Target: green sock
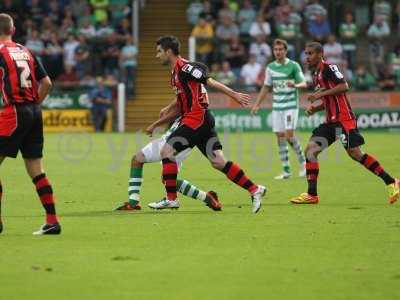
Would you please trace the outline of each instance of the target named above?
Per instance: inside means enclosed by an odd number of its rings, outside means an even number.
[[[129,203],[133,206],[137,205],[139,203],[140,199],[140,191],[141,185],[143,181],[143,175],[142,177],[143,172],[143,168],[134,168],[132,167],[130,172],[129,185],[128,189]]]
[[[177,182],[177,191],[182,194],[189,197],[203,201],[206,199],[206,192],[203,191],[199,189],[195,186],[186,180],[182,180],[178,179]]]

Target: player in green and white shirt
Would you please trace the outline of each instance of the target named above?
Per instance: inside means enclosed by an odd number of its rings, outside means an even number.
[[[282,39],[276,39],[273,44],[273,53],[276,60],[267,65],[264,85],[259,94],[256,102],[251,109],[251,113],[254,114],[258,112],[261,103],[266,97],[268,93],[272,92],[272,127],[277,137],[279,148],[279,154],[283,168],[283,172],[274,178],[277,179],[288,179],[291,175],[288,153],[288,143],[293,148],[297,156],[300,166],[299,176],[305,176],[305,159],[299,141],[294,133],[296,128],[298,117],[299,97],[298,88],[306,88],[306,82],[302,71],[300,65],[296,62],[287,58],[287,52],[288,46],[286,41]]]

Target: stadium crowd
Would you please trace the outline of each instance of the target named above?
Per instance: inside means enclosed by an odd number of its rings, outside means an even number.
[[[396,42],[400,28],[400,1],[389,1],[383,0],[367,1],[285,0],[209,0],[201,1],[197,0],[190,3],[186,12],[188,21],[194,27],[190,35],[196,38],[196,58],[209,66],[214,77],[224,83],[231,85],[242,84],[249,90],[257,90],[262,84],[265,65],[273,59],[271,45],[274,38],[283,38],[289,42],[288,56],[304,64],[303,46],[308,40],[320,41],[324,46],[325,60],[338,65],[354,90],[393,90],[400,86],[400,42]],[[308,81],[312,77],[304,67]]]
[[[51,78],[61,87],[96,86],[96,76],[104,76],[107,84],[111,86],[122,80],[126,83],[128,95],[133,95],[135,89],[134,82],[138,50],[132,39],[130,0],[1,0],[0,5],[0,11],[11,15],[15,21],[16,30],[14,39],[31,50],[43,64]]]

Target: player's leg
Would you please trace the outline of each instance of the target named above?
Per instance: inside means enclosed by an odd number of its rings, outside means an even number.
[[[222,205],[219,201],[217,193],[213,191],[206,192],[200,189],[193,184],[187,180],[177,179],[177,192],[178,192],[184,195],[192,198],[204,202],[207,206],[216,211],[220,211],[222,209]],[[181,152],[176,155],[176,161],[178,165],[179,170],[183,162],[190,154],[193,148],[188,148]]]
[[[377,159],[371,155],[366,153],[363,153],[360,147],[364,142],[363,137],[359,134],[358,130],[351,130],[343,136],[342,142],[345,147],[347,152],[352,159],[358,162],[371,172],[377,176],[382,179],[388,188],[389,198],[389,203],[394,204],[400,197],[400,180],[393,177],[387,173]]]
[[[300,177],[304,177],[306,175],[305,162],[305,157],[302,150],[300,142],[296,136],[295,131],[297,127],[298,113],[298,109],[293,109],[285,111],[285,135],[286,139],[295,152],[300,166],[299,175]]]
[[[25,166],[28,174],[31,178],[35,186],[38,195],[46,214],[46,222],[39,231],[33,233],[39,235],[44,234],[60,234],[61,230],[56,212],[55,205],[55,198],[53,194],[52,186],[44,171],[42,166],[42,162],[41,158],[24,158]]]
[[[3,230],[2,215],[1,209],[2,205],[2,199],[3,189],[1,181],[0,182],[0,234]],[[1,165],[5,158],[4,156],[0,156],[0,165]]]
[[[39,105],[31,105],[24,107],[24,118],[26,125],[26,130],[20,150],[24,159],[26,169],[34,184],[40,200],[46,213],[46,223],[37,231],[33,233],[34,235],[53,234],[60,234],[61,230],[55,208],[55,198],[51,184],[43,169],[42,162],[44,140],[43,133],[43,123],[41,109]]]
[[[141,186],[143,182],[143,167],[146,160],[145,156],[142,149],[133,156],[131,160],[130,173],[128,184],[128,201],[117,207],[115,210],[141,210],[140,201],[140,196]]]
[[[279,156],[283,170],[282,173],[275,177],[275,179],[287,179],[291,176],[289,159],[288,144],[285,135],[284,111],[277,111],[273,110],[272,113],[272,130],[276,135],[277,139]]]
[[[296,197],[289,200],[294,204],[316,204],[319,202],[319,198],[317,190],[318,177],[319,173],[319,167],[318,156],[321,152],[329,147],[336,139],[336,135],[335,126],[331,124],[322,124],[314,130],[312,135],[307,145],[305,150],[306,166],[306,175],[308,187],[307,193],[303,193]]]

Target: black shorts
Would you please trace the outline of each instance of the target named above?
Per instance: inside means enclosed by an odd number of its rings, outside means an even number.
[[[345,149],[357,147],[363,145],[365,142],[363,136],[359,132],[357,128],[348,130],[345,130],[341,123],[323,123],[318,127],[313,130],[312,135],[310,140],[314,141],[316,143],[323,148],[329,147],[332,144],[337,140],[340,140]]]
[[[183,124],[182,124],[168,137],[166,142],[172,146],[175,150],[177,154],[188,148],[192,148],[196,146],[206,157],[212,157],[213,150],[214,151],[223,149],[217,134],[215,130],[215,121],[213,115],[207,110],[205,114],[205,119],[202,125],[198,129],[193,129]]]
[[[32,159],[42,157],[43,147],[43,124],[41,108],[38,104],[18,104],[12,106],[2,107],[0,115],[0,156],[4,156],[16,158],[19,151],[21,151],[23,158]]]

